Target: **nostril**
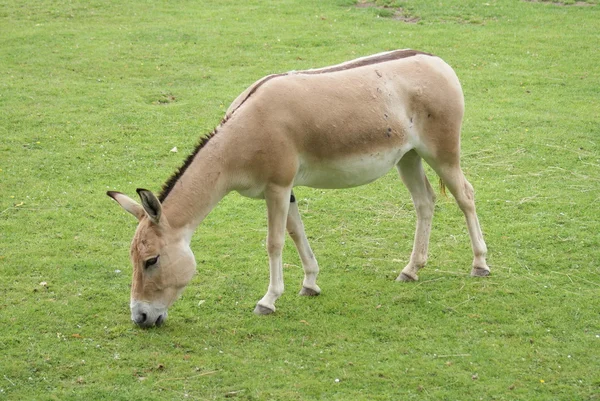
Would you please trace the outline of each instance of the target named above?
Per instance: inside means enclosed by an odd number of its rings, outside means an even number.
[[[139,313],[133,317],[132,315],[132,319],[137,325],[142,326],[147,322],[147,314],[145,313]]]

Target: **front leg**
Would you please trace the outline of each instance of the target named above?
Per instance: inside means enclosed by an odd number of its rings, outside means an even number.
[[[319,272],[319,267],[308,241],[293,192],[292,191],[287,219],[287,231],[294,242],[300,257],[304,271],[304,276],[303,285],[299,295],[312,296],[319,295],[321,291],[319,287],[316,283],[317,276]]]
[[[283,294],[284,288],[282,254],[285,238],[286,223],[291,192],[291,188],[269,187],[265,192],[265,197],[267,205],[268,226],[267,245],[267,249],[269,258],[270,274],[270,280],[268,290],[264,297],[257,304],[254,313],[262,315],[273,313],[275,309],[275,301]]]

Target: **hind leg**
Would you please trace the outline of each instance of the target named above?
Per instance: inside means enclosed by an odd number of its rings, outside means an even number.
[[[426,263],[433,215],[434,211],[435,195],[433,190],[425,174],[422,163],[421,157],[413,150],[404,155],[398,164],[397,168],[404,183],[410,192],[414,205],[417,216],[417,221],[413,248],[409,263],[402,271],[396,280],[401,281],[415,281],[419,279],[417,273]]]
[[[458,162],[439,165],[432,165],[438,174],[455,198],[459,207],[462,211],[465,217],[474,256],[471,274],[473,276],[487,276],[491,273],[486,261],[487,249],[483,236],[475,209],[474,192],[472,185],[468,182],[463,173]]]

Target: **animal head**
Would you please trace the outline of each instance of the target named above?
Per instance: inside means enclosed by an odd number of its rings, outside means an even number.
[[[130,304],[132,321],[144,328],[156,325],[160,326],[166,320],[168,308],[174,303],[193,276],[196,270],[196,264],[194,256],[182,231],[172,229],[166,217],[162,212],[162,205],[152,192],[142,189],[136,189],[141,199],[141,205],[122,193],[110,191],[107,194],[138,219],[139,223],[132,241],[130,251],[130,257],[133,269]]]

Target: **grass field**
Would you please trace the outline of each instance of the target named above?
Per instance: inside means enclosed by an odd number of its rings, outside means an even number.
[[[411,0],[355,5],[355,1],[45,1],[27,2],[8,0],[0,5],[0,400],[412,400],[600,400],[600,7],[597,1],[560,3],[488,0]],[[297,188],[296,194],[309,238],[321,267],[321,297],[297,297],[303,275],[291,240],[284,251],[286,290],[274,315],[259,318],[251,312],[268,285],[265,204],[233,194],[226,197],[199,228],[192,242],[199,271],[161,329],[139,330],[129,320],[130,267],[127,250],[137,222],[104,194],[111,189],[134,195],[137,186],[157,191],[202,136],[217,126],[231,100],[255,80],[270,73],[318,67],[395,48],[413,48],[437,54],[454,67],[463,84],[467,106],[462,139],[463,169],[475,188],[478,211],[488,246],[492,275],[485,279],[470,279],[471,252],[463,217],[452,198],[438,197],[428,264],[416,284],[393,281],[409,258],[416,219],[410,197],[394,171],[371,185],[341,192]]]

